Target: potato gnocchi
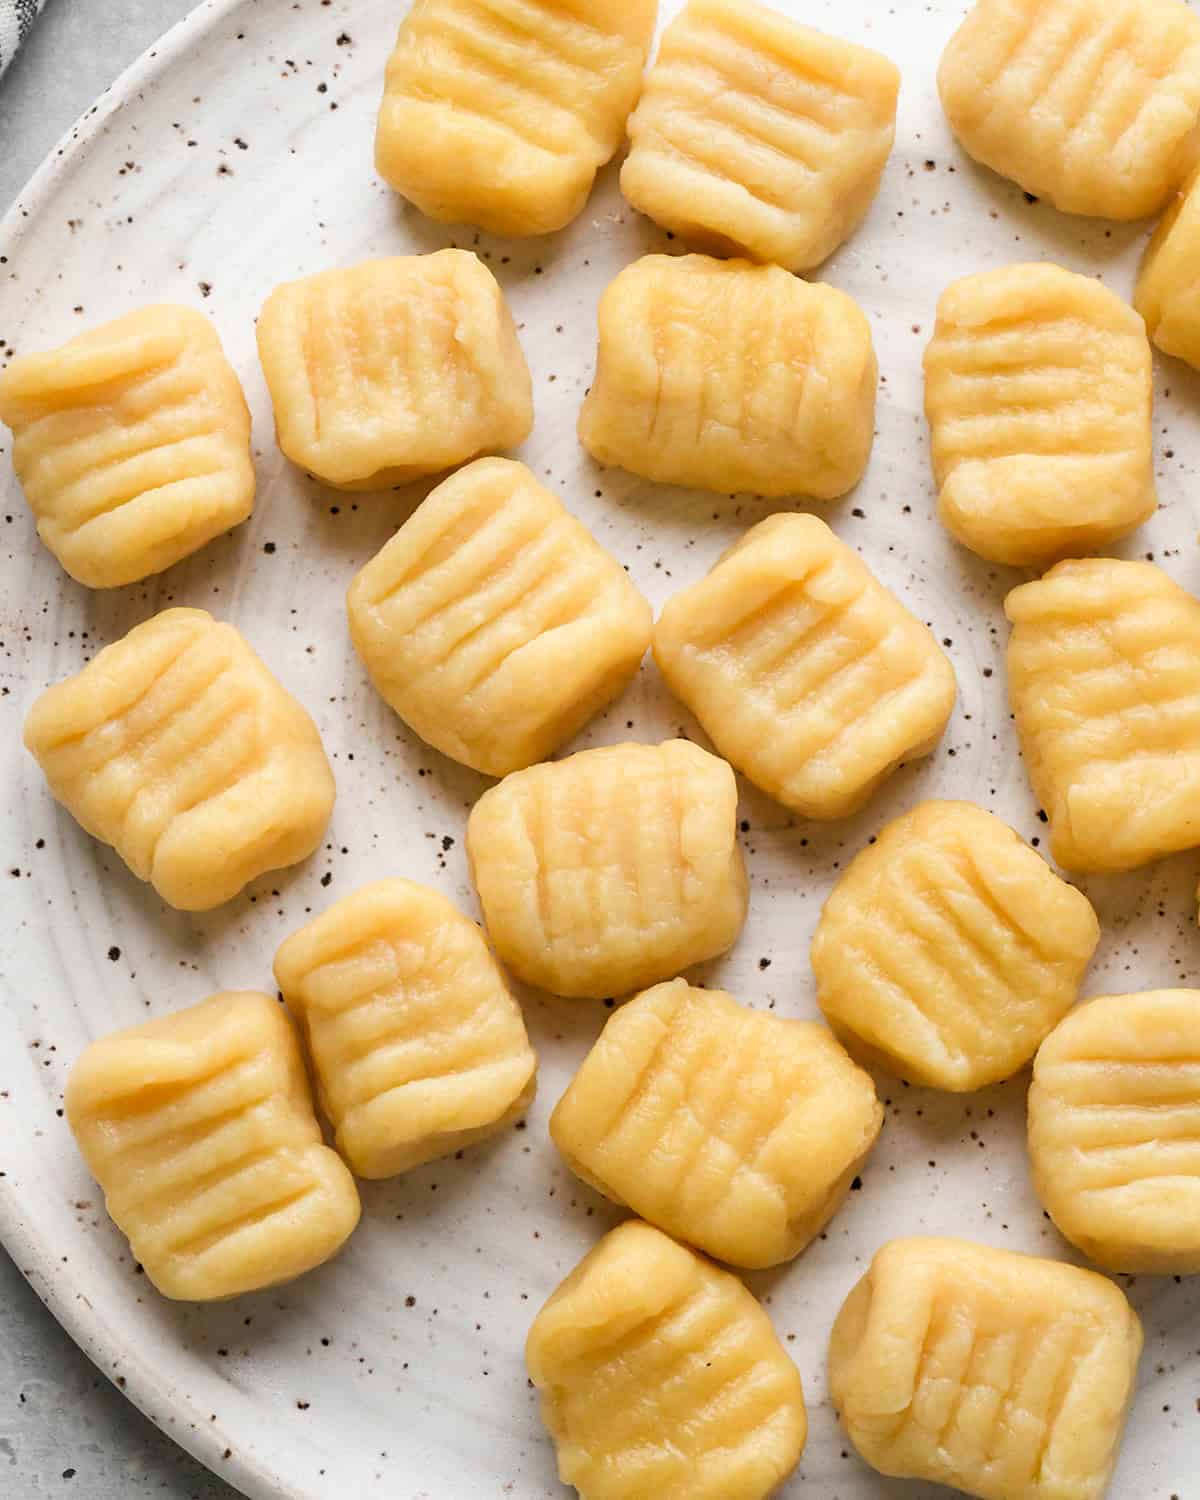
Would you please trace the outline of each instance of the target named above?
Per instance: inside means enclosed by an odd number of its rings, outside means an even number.
[[[391,879],[369,885],[338,902],[287,940],[278,951],[273,970],[282,994],[300,1022],[312,1057],[322,1110],[334,1126],[337,1148],[360,1178],[387,1178],[480,1141],[521,1116],[533,1100],[537,1060],[527,1038],[522,1016],[477,926],[437,892],[405,880]]]
[[[925,354],[926,399],[941,519],[955,538],[987,560],[1011,565],[1038,567],[1113,543],[1149,519],[1157,509],[1151,433],[1152,357],[1141,316],[1093,278],[1042,264],[1012,266],[964,278],[949,287],[940,300],[935,335]]]
[[[1178,357],[1200,370],[1200,256],[1200,174],[1194,174],[1185,187],[1180,190],[1151,241],[1140,271],[1134,304],[1145,321],[1151,339],[1163,352]]]
[[[1133,1391],[1143,1338],[1140,1322],[1122,1292],[1105,1277],[1068,1265],[955,1240],[914,1238],[885,1244],[840,1311],[830,1340],[829,1379],[832,1400],[855,1447],[866,1462],[885,1475],[936,1481],[985,1500],[1101,1500],[1112,1472]]]
[[[765,1500],[798,1464],[808,1432],[800,1374],[782,1347],[765,1312],[742,1283],[646,1224],[631,1220],[609,1233],[564,1281],[535,1318],[527,1340],[526,1359],[531,1379],[540,1392],[542,1417],[557,1445],[559,1476],[586,1500],[625,1500],[653,1495],[662,1500]]]
[[[668,686],[693,712],[722,755],[771,796],[810,819],[839,819],[858,809],[901,762],[928,753],[942,736],[956,699],[953,669],[929,630],[874,578],[860,558],[821,521],[809,515],[776,515],[753,527],[716,565],[707,578],[675,595],[663,610],[653,635],[654,654]]]
[[[500,235],[529,236],[553,233],[568,224],[583,208],[599,168],[612,158],[622,141],[626,120],[638,97],[657,14],[657,0],[417,0],[404,20],[388,67],[376,138],[376,167],[390,185],[429,216],[443,222],[467,222]]]
[[[737,787],[730,766],[691,743],[679,740],[657,745],[623,744],[581,752],[561,761],[514,773],[482,796],[469,816],[467,848],[489,933],[503,962],[523,981],[564,996],[598,998],[629,995],[726,951],[736,940],[746,917],[748,886],[736,829]]]
[[[1042,579],[1011,591],[1004,607],[1013,627],[1008,653],[1009,697],[1033,790],[1049,817],[1054,858],[1067,869],[1100,872],[1128,870],[1200,843],[1200,604],[1151,562],[1097,559],[1062,562]]]
[[[401,485],[524,441],[533,426],[532,383],[511,314],[496,279],[474,253],[448,248],[429,255],[372,260],[280,285],[266,301],[256,327],[259,353],[274,408],[279,445],[288,458],[327,484],[345,490],[369,490]]]
[[[379,692],[400,717],[434,747],[485,774],[502,776],[547,758],[622,691],[636,672],[650,641],[652,612],[621,566],[522,464],[489,458],[459,471],[435,490],[385,547],[358,575],[347,596],[352,639]]]
[[[999,819],[967,802],[927,802],[889,823],[840,876],[823,910],[811,948],[818,1003],[837,1034],[910,1082],[957,1092],[971,1091],[1009,1078],[1031,1060],[1039,1045],[1073,1004],[1101,934],[1097,916],[1084,895],[1060,879],[1040,857]]]
[[[72,1069],[64,1101],[68,1119],[86,1163],[105,1194],[107,1210],[157,1289],[170,1299],[217,1301],[285,1282],[323,1263],[338,1251],[358,1223],[360,1204],[352,1176],[335,1153],[324,1145],[312,1108],[304,1064],[293,1028],[275,1001],[260,993],[227,991],[186,1010],[108,1035],[89,1046]]]
[[[90,835],[112,846],[137,877],[150,883],[164,901],[182,911],[208,910],[229,900],[258,875],[302,862],[319,846],[332,811],[336,786],[314,722],[272,675],[237,630],[200,610],[168,609],[102,651],[76,675],[49,688],[34,704],[25,722],[25,744],[38,761],[54,795]]]
[[[13,463],[43,542],[75,581],[96,589],[131,584],[165,569],[241,523],[252,513],[256,481],[250,455],[250,417],[241,386],[208,319],[183,305],[144,307],[85,333],[54,350],[17,356],[0,374],[0,419],[13,430]]]
[[[597,372],[579,419],[579,438],[595,459],[653,480],[722,492],[748,491],[775,497],[800,494],[827,501],[846,492],[862,478],[872,448],[878,369],[868,321],[851,298],[829,286],[804,282],[779,268],[699,256],[649,255],[623,270],[600,300]]]
[[[621,189],[631,204],[691,244],[716,254],[735,253],[800,272],[820,264],[855,230],[872,203],[893,144],[900,77],[897,67],[877,53],[797,23],[752,0],[692,0],[666,30],[640,102],[628,125],[632,147],[621,174]]]
[[[678,979],[645,992],[613,1014],[550,1118],[550,1135],[574,1172],[592,1187],[671,1234],[726,1262],[751,1269],[776,1265],[799,1254],[832,1219],[875,1142],[884,1117],[870,1077],[854,1065],[824,1026],[748,1009],[720,990],[699,990]]]
[[[945,113],[959,142],[972,157],[1065,212],[1124,220],[1140,219],[1158,211],[1194,163],[1196,118],[1200,115],[1200,19],[1180,0],[1029,0],[979,0],[946,49],[939,71],[939,88]]]
[[[1200,1275],[1200,990],[1176,989],[1093,999],[1066,1018],[1043,1044],[1036,1061],[1029,1099],[1029,1146],[1037,1195],[1061,1232],[1091,1259],[1112,1272]]]

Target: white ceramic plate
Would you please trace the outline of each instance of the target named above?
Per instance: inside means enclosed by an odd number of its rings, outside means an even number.
[[[77,1157],[60,1111],[66,1070],[90,1037],[231,987],[269,987],[274,947],[311,912],[371,879],[399,873],[431,883],[475,912],[462,845],[465,813],[485,782],[421,745],[373,695],[349,646],[341,601],[349,579],[424,493],[350,499],[324,491],[281,462],[254,350],[253,317],[276,281],[369,256],[475,244],[503,280],[535,375],[538,427],[521,454],[624,562],[656,605],[699,574],[766,505],[659,488],[589,464],[574,440],[575,414],[590,376],[597,296],[623,264],[666,240],[623,206],[610,168],[578,223],[555,239],[515,245],[431,225],[375,179],[370,145],[384,62],[405,4],[379,0],[219,0],[201,7],[122,78],[48,161],[0,229],[0,355],[47,346],[147,300],[182,300],[213,316],[253,404],[260,493],[253,521],[162,577],[118,593],[91,594],[69,581],[38,543],[5,455],[0,467],[3,546],[0,773],[5,787],[0,944],[0,1234],[34,1286],[86,1351],[165,1430],[252,1497],[549,1497],[561,1494],[520,1356],[532,1312],[617,1214],[567,1174],[547,1140],[546,1115],[607,1014],[600,1006],[529,999],[527,1019],[542,1057],[541,1094],[525,1128],[482,1150],[364,1190],[364,1223],[337,1262],[283,1290],[208,1309],[164,1303],[137,1272]],[[736,952],[702,972],[749,1002],[803,1017],[815,1014],[806,943],[837,869],[888,818],[928,795],[972,797],[1035,839],[1042,831],[1021,770],[1004,695],[1002,597],[1018,575],[986,567],[949,543],[934,519],[918,369],[939,290],[951,277],[1017,259],[1054,258],[1129,293],[1144,230],[1066,219],[971,166],[951,142],[934,93],[935,60],[961,14],[961,3],[794,0],[782,8],[889,53],[905,71],[898,140],[881,195],[863,229],[823,272],[869,311],[884,372],[875,460],[857,493],[827,512],[838,530],[944,639],[959,672],[961,703],[937,756],[899,775],[860,817],[835,826],[799,825],[747,787],[741,812],[754,889],[751,916]],[[325,851],[207,917],[170,912],[53,804],[19,736],[32,697],[138,622],[170,603],[201,605],[235,622],[318,719],[339,778],[339,802]],[[1016,1249],[1067,1256],[1031,1193],[1023,1151],[1023,1080],[962,1100],[918,1091],[881,1076],[889,1123],[862,1183],[821,1241],[790,1269],[752,1278],[802,1370],[813,1415],[808,1451],[786,1493],[836,1500],[935,1492],[879,1479],[848,1452],[825,1394],[824,1346],[834,1311],[880,1241],[899,1233],[949,1232]],[[1194,1496],[1200,1453],[1195,1376],[1197,1286],[1165,1279],[1130,1286],[1149,1334],[1139,1395],[1113,1495],[1125,1500]],[[1089,881],[1106,933],[1088,988],[1098,991],[1195,982],[1194,855],[1124,878]],[[1181,366],[1160,360],[1157,426],[1162,512],[1124,550],[1157,558],[1185,585],[1200,585],[1190,481],[1200,459],[1200,383]],[[649,668],[581,744],[696,731]]]

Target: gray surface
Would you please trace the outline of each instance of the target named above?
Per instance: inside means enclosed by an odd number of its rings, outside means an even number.
[[[6,1256],[0,1250],[0,1496],[12,1500],[76,1494],[89,1500],[162,1500],[234,1500],[235,1492],[212,1476],[147,1422],[71,1343]],[[132,60],[192,7],[193,0],[52,0],[0,86],[0,212],[6,209],[54,142]]]

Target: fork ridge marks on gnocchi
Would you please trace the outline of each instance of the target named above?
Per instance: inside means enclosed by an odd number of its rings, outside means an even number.
[[[730,766],[686,740],[655,745],[623,744],[586,751],[511,775],[483,795],[472,810],[467,827],[468,854],[490,937],[504,963],[523,981],[566,997],[604,998],[631,994],[724,952],[737,940],[746,916],[749,886],[737,837],[737,787]]]
[[[522,1115],[534,1096],[537,1059],[529,1044],[521,1013],[477,926],[437,892],[400,878],[370,884],[334,905],[283,943],[275,960],[275,977],[288,1004],[300,1021],[313,1061],[322,1109],[335,1127],[337,1147],[355,1172],[365,1178],[386,1178],[480,1141]]]
[[[1033,789],[1049,818],[1054,859],[1068,870],[1103,872],[1129,870],[1200,843],[1200,604],[1151,562],[1094,559],[1063,562],[1039,581],[1020,586],[1008,595],[1004,609],[1013,626],[1008,652],[1009,695],[1022,751]]]
[[[316,726],[300,704],[285,691],[235,628],[197,609],[170,609],[140,625],[101,652],[77,674],[49,688],[34,704],[25,722],[25,743],[40,765],[54,796],[92,836],[112,846],[137,877],[151,883],[163,900],[180,910],[204,911],[230,900],[257,875],[299,863],[317,849],[332,811],[336,787]]]
[[[1161,350],[1200,369],[1200,189],[1200,173],[1196,173],[1179,192],[1153,236],[1142,265],[1135,294],[1135,306],[1145,320],[1150,337]]]
[[[1179,989],[1093,999],[1068,1016],[1043,1044],[1036,1061],[1029,1099],[1029,1145],[1037,1194],[1059,1230],[1092,1260],[1112,1271],[1152,1274],[1200,1274],[1200,991]]]
[[[694,713],[720,752],[756,784],[785,805],[811,819],[839,819],[857,810],[902,761],[927,754],[941,737],[955,704],[954,670],[929,630],[875,579],[861,559],[820,520],[810,515],[775,515],[753,527],[703,579],[670,599],[654,628],[653,652],[669,688]]]
[[[874,1144],[884,1117],[870,1077],[852,1063],[825,1026],[748,1009],[723,992],[696,989],[679,979],[648,990],[614,1013],[551,1116],[550,1133],[573,1171],[587,1183],[667,1232],[728,1263],[755,1269],[775,1265],[798,1255],[833,1217]]]
[[[1195,162],[1195,131],[1200,110],[1200,18],[1181,0],[1026,0],[978,0],[943,56],[938,77],[943,108],[960,143],[972,157],[1066,212],[1124,220],[1144,218],[1160,210]]]
[[[275,414],[279,444],[286,456],[327,484],[346,490],[367,490],[399,485],[524,441],[534,425],[531,380],[508,304],[492,273],[473,252],[447,248],[432,254],[375,259],[282,284],[268,297],[257,324],[258,347]]]
[[[621,189],[631,204],[700,250],[744,255],[800,272],[822,263],[854,231],[872,203],[894,141],[900,71],[882,55],[792,21],[754,0],[692,0],[666,30],[640,102],[628,125],[632,148],[621,173]]]
[[[1137,1316],[1116,1284],[1099,1275],[1069,1265],[956,1240],[916,1238],[893,1241],[882,1248],[839,1312],[830,1343],[829,1380],[833,1402],[857,1451],[873,1468],[893,1477],[928,1479],[988,1500],[1101,1500],[1112,1472],[1134,1387],[1143,1336]]]
[[[250,456],[250,416],[242,390],[209,320],[182,305],[147,306],[92,330],[51,351],[17,356],[0,374],[0,419],[14,431],[13,462],[42,540],[75,581],[94,588],[110,588],[139,581],[174,564],[246,519],[254,508],[255,478]]]
[[[376,137],[376,168],[394,189],[435,220],[470,223],[500,235],[531,236],[555,232],[573,220],[584,206],[597,172],[617,151],[639,92],[657,17],[656,0],[418,0],[405,19],[388,66]]]
[[[925,355],[926,398],[941,519],[956,539],[989,561],[1036,568],[1113,543],[1150,518],[1156,509],[1151,427],[1153,359],[1140,314],[1094,279],[1048,264],[1011,266],[964,278],[948,288],[939,303],[936,331]]]
[[[665,1500],[765,1500],[793,1470],[804,1448],[808,1428],[800,1376],[759,1304],[739,1280],[645,1224],[630,1220],[605,1236],[558,1288],[534,1320],[525,1349],[529,1374],[541,1394],[542,1417],[556,1442],[560,1478],[577,1489],[582,1500],[625,1500],[653,1495]]]
[[[825,905],[811,946],[818,1002],[836,1032],[907,1081],[962,1093],[1004,1080],[1028,1063],[1045,1037],[1072,1006],[1101,934],[1098,920],[1086,896],[1056,876],[1043,859],[1000,820],[970,803],[933,801],[891,821],[842,873]]]
[[[352,1176],[336,1154],[324,1145],[312,1108],[304,1064],[293,1028],[277,1003],[265,994],[227,991],[188,1009],[105,1037],[91,1045],[73,1067],[66,1094],[67,1117],[88,1166],[105,1193],[108,1211],[156,1288],[169,1298],[196,1301],[221,1300],[290,1280],[335,1255],[357,1223],[361,1207]]]
[[[801,494],[826,501],[847,492],[862,476],[872,449],[878,368],[868,321],[852,299],[830,286],[807,283],[779,268],[700,256],[648,255],[623,270],[605,292],[599,309],[599,349],[594,382],[581,410],[578,436],[601,464],[617,465],[652,480],[724,492],[747,491],[774,497]]]
[[[547,758],[624,689],[636,672],[650,641],[652,612],[622,567],[522,464],[486,458],[456,473],[431,494],[380,553],[359,573],[348,594],[351,637],[381,695],[406,723],[436,748],[483,773],[499,777]]]

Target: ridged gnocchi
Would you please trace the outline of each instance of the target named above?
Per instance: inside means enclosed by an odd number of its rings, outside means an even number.
[[[467,823],[468,853],[489,934],[503,962],[523,981],[563,996],[598,998],[629,995],[726,951],[736,940],[747,914],[748,884],[736,832],[737,788],[730,766],[689,742],[678,740],[659,745],[621,744],[587,751],[510,775],[478,800]]]
[[[1112,1272],[1200,1275],[1200,990],[1177,989],[1095,998],[1074,1011],[1044,1042],[1037,1056],[1029,1098],[1028,1133],[1034,1181],[1040,1200],[1061,1232],[1092,1260]]]
[[[703,579],[670,599],[654,629],[653,650],[667,685],[696,716],[721,754],[764,791],[807,818],[833,819],[855,812],[902,761],[929,753],[943,733],[957,697],[954,670],[929,630],[877,581],[860,558],[815,516],[773,515],[750,530]]]
[[[647,255],[622,271],[605,292],[599,308],[599,346],[595,378],[579,417],[579,436],[586,449],[602,464],[619,466],[652,480],[723,492],[749,491],[773,498],[798,494],[828,501],[850,490],[864,474],[873,442],[878,367],[868,321],[853,299],[830,286],[806,283],[778,267],[701,256]]]
[[[550,1136],[578,1177],[663,1230],[730,1264],[759,1269],[792,1259],[808,1245],[835,1214],[875,1142],[884,1117],[870,1077],[854,1065],[824,1026],[745,1008],[723,991],[695,989],[681,979],[648,990],[615,1012],[551,1116]]]
[[[273,404],[279,444],[286,457],[324,482],[344,490],[369,490],[401,485],[524,441],[534,424],[531,380],[509,307],[495,278],[478,257],[469,251],[446,249],[431,254],[371,260],[282,284],[269,295],[256,325],[259,354]]]
[[[891,1241],[880,1250],[838,1314],[830,1344],[829,1383],[834,1405],[859,1455],[884,1475],[943,1483],[985,1500],[1101,1500],[1111,1476],[1135,1383],[1143,1336],[1139,1319],[1118,1287],[1103,1276],[1060,1263],[956,1240],[916,1238]]]
[[[416,0],[403,22],[388,67],[376,138],[376,167],[390,185],[429,216],[442,222],[467,222],[503,236],[545,235],[565,227],[583,208],[598,169],[614,155],[622,140],[626,120],[637,99],[657,16],[657,0]]]
[[[95,589],[130,584],[164,570],[248,518],[253,508],[256,481],[250,455],[250,416],[241,387],[208,318],[184,306],[158,305],[139,309],[80,335],[55,350],[16,356],[0,374],[0,419],[14,431],[13,461],[42,540],[73,579]]]
[[[333,808],[336,785],[315,724],[298,702],[285,691],[235,628],[198,609],[170,609],[153,617],[101,652],[77,674],[49,688],[34,704],[25,722],[25,745],[38,761],[53,794],[90,835],[112,846],[137,877],[150,883],[165,902],[184,911],[208,910],[229,900],[258,875],[304,861],[319,845]]]
[[[1096,872],[1128,870],[1200,843],[1200,603],[1149,562],[1098,559],[1062,562],[1039,581],[1020,586],[1008,595],[1004,609],[1013,626],[1008,653],[1009,694],[1025,764],[1035,793],[1049,818],[1054,859],[1067,869]]]
[[[322,1110],[333,1125],[337,1147],[358,1177],[387,1178],[485,1139],[522,1115],[534,1096],[537,1060],[529,1044],[521,1013],[477,926],[439,893],[403,879],[374,882],[341,900],[289,938],[278,951],[273,969],[281,992],[300,1023],[311,1055]]]
[[[1149,246],[1139,274],[1135,295],[1135,306],[1144,319],[1151,339],[1164,352],[1182,359],[1200,369],[1200,193],[1200,174],[1194,174],[1169,207]]]
[[[533,1384],[540,1390],[542,1417],[557,1445],[559,1474],[585,1500],[766,1500],[798,1464],[808,1433],[801,1377],[780,1343],[765,1312],[742,1283],[646,1224],[631,1220],[609,1233],[563,1282],[535,1318],[527,1340],[526,1361]]]
[[[999,0],[978,0],[945,51],[938,74],[942,103],[955,136],[972,157],[1065,212],[1124,220],[1140,219],[1158,211],[1194,163],[1196,117],[1200,114],[1200,19],[1180,0]]]
[[[941,519],[955,538],[987,560],[1017,566],[1045,567],[1065,556],[1094,550],[1122,538],[1151,517],[1157,508],[1151,435],[1152,356],[1140,314],[1094,279],[1046,263],[1007,267],[964,278],[948,288],[939,302],[936,331],[925,355],[926,400]]]
[[[288,1281],[326,1261],[339,1250],[358,1222],[361,1207],[352,1176],[336,1154],[324,1145],[312,1108],[303,1058],[292,1026],[274,999],[255,992],[225,992],[185,1010],[104,1037],[91,1045],[72,1068],[65,1099],[67,1118],[89,1169],[104,1191],[108,1211],[158,1291],[172,1300],[218,1301]]]
[[[967,802],[927,802],[890,822],[841,874],[823,909],[811,949],[819,1004],[836,1033],[910,1082],[962,1093],[1007,1079],[1025,1065],[1074,1001],[1101,934],[1098,919],[1086,896],[1056,876],[1042,858],[999,819]]]
[[[872,203],[894,141],[900,74],[882,55],[800,24],[752,0],[691,0],[664,34],[640,102],[628,125],[632,148],[621,172],[621,187],[629,203],[695,247],[716,254],[739,254],[801,272],[822,263],[854,231]]]
[[[649,645],[653,613],[622,567],[523,465],[500,459],[484,459],[460,471],[437,488],[356,578],[348,594],[349,625],[355,646],[384,700],[429,744],[479,771],[499,777],[547,758],[628,685]]]

